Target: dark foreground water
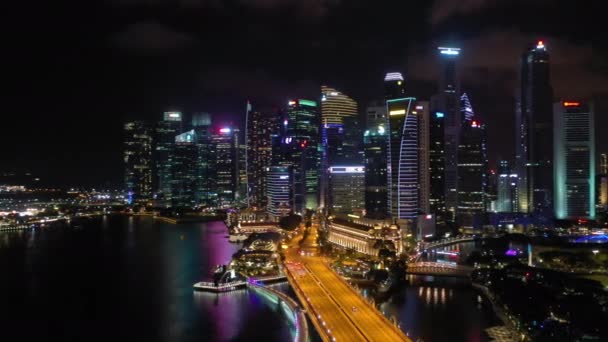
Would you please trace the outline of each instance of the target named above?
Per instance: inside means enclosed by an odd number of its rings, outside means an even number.
[[[56,228],[14,233],[0,233],[0,340],[7,341],[29,340],[48,341],[94,341],[123,340],[148,341],[290,341],[290,333],[283,315],[258,296],[246,290],[218,295],[192,292],[192,284],[208,277],[210,266],[228,262],[238,246],[227,242],[225,225],[221,222],[181,225],[173,225],[156,222],[149,218],[106,217],[86,224],[81,228]]]

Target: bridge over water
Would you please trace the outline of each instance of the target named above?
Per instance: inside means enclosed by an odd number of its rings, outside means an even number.
[[[466,278],[469,278],[474,268],[469,266],[446,263],[438,262],[417,262],[413,263],[409,263],[407,269],[408,274],[424,275],[443,276]]]

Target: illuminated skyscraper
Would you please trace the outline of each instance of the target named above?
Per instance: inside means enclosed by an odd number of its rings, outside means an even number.
[[[250,111],[248,116],[247,135],[247,173],[249,200],[249,206],[264,207],[267,201],[266,193],[267,171],[271,165],[272,151],[272,144],[271,137],[276,125],[276,120],[263,114],[259,111]]]
[[[364,136],[365,176],[365,203],[366,215],[371,218],[382,219],[388,217],[387,168],[388,134],[387,129],[388,121],[384,124],[379,124],[375,127],[371,127],[365,131]]]
[[[522,55],[519,79],[519,85],[516,95],[515,121],[516,127],[516,145],[515,170],[519,177],[518,191],[519,195],[519,211],[524,213],[543,212],[549,216],[552,210],[553,166],[553,150],[552,111],[553,93],[550,81],[550,60],[546,47],[543,42],[539,41],[536,46],[528,50]]]
[[[328,171],[330,165],[335,165],[344,163],[349,164],[355,163],[355,158],[357,142],[352,140],[361,136],[354,131],[358,130],[357,123],[357,103],[352,99],[343,93],[331,87],[321,86],[321,149],[320,202],[323,207],[328,197],[329,176]]]
[[[419,202],[418,207],[421,212],[425,214],[431,213],[430,208],[430,189],[431,185],[430,158],[430,123],[429,102],[425,101],[416,101],[414,105],[414,109],[412,113],[418,117],[418,170],[419,174],[418,191]]]
[[[501,160],[499,164],[499,168],[497,184],[497,199],[496,212],[503,213],[513,212],[518,208],[517,181],[518,175],[513,173],[507,160]]]
[[[386,107],[385,103],[381,102],[374,102],[367,106],[366,113],[366,129],[374,129],[381,125],[387,128],[387,118]]]
[[[600,173],[608,175],[608,154],[604,153],[600,154]]]
[[[272,166],[267,168],[266,172],[267,182],[266,192],[267,194],[267,213],[272,221],[278,221],[281,217],[286,216],[290,213],[293,208],[294,203],[293,180],[292,166]]]
[[[608,155],[603,152],[600,156],[600,169],[599,167],[600,172],[597,178],[598,194],[598,203],[603,211],[608,209]]]
[[[486,206],[487,176],[487,164],[485,130],[485,126],[476,118],[467,95],[463,94],[461,97],[461,112],[462,124],[457,157],[458,163],[458,180],[457,187],[458,191],[457,202],[457,219],[465,226],[472,226],[474,221],[475,217],[485,212]]]
[[[595,174],[596,170],[595,159],[595,135],[594,108],[592,103],[586,103],[570,101],[555,103],[553,108],[554,154],[555,161],[553,166],[555,183],[555,214],[558,219],[577,219],[582,218],[595,219]]]
[[[385,78],[385,95],[389,125],[388,129],[389,137],[387,166],[388,182],[388,205],[392,219],[415,219],[419,210],[418,185],[419,180],[418,167],[418,118],[413,106],[415,99],[411,97],[403,97],[405,93],[404,79],[400,73],[388,73]]]
[[[211,128],[212,122],[209,113],[199,112],[201,113],[194,113],[192,117],[192,127],[195,133],[196,143],[198,150],[198,161],[197,165],[198,171],[198,184],[196,194],[198,204],[205,207],[211,206],[215,206],[217,201],[217,194],[212,186],[212,181],[215,176],[215,148],[211,141]]]
[[[171,202],[171,174],[173,149],[175,145],[175,137],[182,132],[182,112],[163,112],[163,120],[159,122],[156,128],[155,145],[155,175],[154,180],[156,191],[160,200],[164,202],[167,207]]]
[[[438,93],[431,98],[431,111],[435,116],[431,118],[430,127],[430,141],[434,146],[431,153],[431,178],[433,179],[431,200],[433,209],[437,215],[437,222],[441,223],[445,220],[453,220],[457,211],[458,181],[458,148],[462,121],[459,109],[459,101],[460,87],[458,74],[457,61],[460,54],[460,49],[451,47],[438,47],[441,66],[438,88]],[[444,186],[443,194],[440,193],[439,184]],[[439,126],[443,127],[443,133],[439,132]],[[439,174],[443,168],[443,177]],[[440,144],[439,139],[444,139]]]
[[[361,214],[365,208],[365,167],[361,165],[359,166],[333,166],[329,168],[329,212],[332,214]]]
[[[320,156],[319,149],[319,137],[320,117],[318,109],[317,102],[303,99],[288,101],[286,134],[282,143],[287,144],[287,148],[288,154],[286,158],[289,164],[293,166],[295,210],[295,212],[303,213],[305,209],[317,210],[318,206]]]
[[[429,200],[431,213],[436,214],[436,222],[439,224],[445,222],[446,207],[445,200],[445,143],[444,139],[445,117],[445,113],[440,111],[434,111],[430,113],[429,124],[429,165],[430,191]],[[436,106],[432,104],[431,105],[434,109]],[[437,99],[434,96],[433,100]]]
[[[194,207],[197,203],[196,196],[199,184],[198,179],[198,147],[196,144],[196,135],[194,130],[193,130],[175,136],[175,144],[172,151],[171,160],[171,202],[173,207]]]
[[[214,146],[215,154],[214,167],[215,165],[215,174],[213,186],[217,193],[217,205],[220,207],[226,207],[234,204],[239,183],[238,160],[238,132],[235,132],[235,129],[230,127],[223,127],[214,131],[211,138]]]
[[[463,127],[458,154],[458,171],[459,175],[458,188],[458,198],[457,217],[463,225],[467,226],[472,224],[474,216],[478,216],[484,213],[486,207],[487,175],[487,165],[485,141],[485,126],[474,120],[469,125]]]
[[[125,172],[124,176],[125,188],[129,202],[136,202],[148,200],[152,197],[152,169],[153,165],[152,158],[152,136],[153,130],[146,123],[139,121],[126,123],[124,127],[124,168]]]

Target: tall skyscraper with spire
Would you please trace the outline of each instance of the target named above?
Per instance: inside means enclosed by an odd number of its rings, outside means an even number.
[[[388,73],[385,77],[385,95],[388,117],[388,130],[389,140],[387,157],[388,193],[388,205],[391,217],[395,219],[415,219],[418,214],[419,205],[418,186],[419,175],[418,170],[418,118],[415,112],[415,98],[405,96],[405,86],[403,76],[399,73]]]
[[[543,41],[539,41],[536,45],[522,53],[519,77],[519,84],[516,94],[515,121],[516,126],[515,139],[516,143],[515,170],[518,175],[519,212],[528,213],[543,213],[550,216],[553,206],[553,127],[552,122],[553,118],[552,101],[553,93],[550,80],[550,60],[547,48]]]
[[[432,146],[431,179],[436,180],[444,186],[442,190],[436,185],[432,186],[430,200],[437,216],[437,221],[454,220],[458,204],[458,148],[462,121],[459,109],[459,100],[460,88],[457,64],[461,49],[452,47],[438,47],[441,66],[438,93],[431,100],[432,106],[431,112],[435,114],[431,117],[430,128],[430,140]],[[442,133],[439,127],[443,127]]]

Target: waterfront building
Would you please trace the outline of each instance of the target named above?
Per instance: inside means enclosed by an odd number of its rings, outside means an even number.
[[[294,209],[294,191],[293,168],[290,166],[271,166],[266,170],[267,184],[267,212],[270,220],[276,222],[282,217],[287,215]]]
[[[518,207],[518,175],[512,172],[508,161],[502,159],[499,163],[499,170],[497,180],[497,199],[496,212],[503,213],[516,212]]]
[[[562,101],[554,104],[553,111],[554,150],[555,208],[555,214],[558,219],[595,219],[595,174],[596,170],[595,159],[595,132],[594,109],[593,103],[588,103],[576,101]]]
[[[389,138],[387,168],[388,180],[387,184],[388,194],[388,206],[392,219],[403,219],[414,220],[417,216],[419,204],[418,191],[418,117],[413,107],[415,98],[409,97],[404,97],[405,87],[403,78],[400,73],[388,73],[385,78],[385,94],[388,117],[388,132]]]
[[[432,174],[433,182],[439,179],[440,168],[444,169],[443,179],[434,185],[432,198],[437,216],[438,222],[443,221],[442,215],[447,220],[454,220],[458,204],[458,150],[461,133],[462,120],[459,110],[459,96],[460,92],[459,71],[457,62],[461,52],[460,48],[450,47],[438,47],[439,56],[441,65],[438,92],[431,100],[432,106],[431,110],[435,115],[431,124],[433,148]],[[438,187],[442,182],[444,186],[443,197],[439,192]],[[442,137],[444,142],[438,146],[437,141]],[[443,126],[443,136],[437,131]]]
[[[319,207],[318,203],[320,158],[319,149],[319,136],[320,118],[317,102],[303,99],[297,99],[288,101],[286,135],[282,142],[287,145],[287,163],[293,166],[295,213],[304,213],[305,209],[310,209],[315,210]]]
[[[547,48],[543,41],[539,41],[534,47],[525,51],[522,55],[519,76],[519,84],[516,94],[515,121],[516,127],[516,139],[515,172],[518,176],[519,212],[526,213],[543,213],[551,217],[553,197],[553,133],[552,129],[553,109],[553,93],[550,80],[550,60]]]
[[[144,201],[151,199],[153,191],[152,186],[152,167],[153,169],[152,154],[153,132],[152,128],[145,123],[140,121],[129,122],[124,125],[124,181],[127,198],[130,203]]]
[[[356,214],[361,216],[365,208],[365,167],[362,165],[356,165],[354,166],[332,166],[328,168],[329,180],[329,214]]]
[[[364,134],[365,176],[365,202],[366,216],[371,218],[380,219],[385,219],[388,215],[387,170],[387,164],[388,136],[386,123],[367,129]]]
[[[397,224],[391,224],[390,220],[376,220],[358,217],[355,215],[350,215],[345,217],[341,216],[333,218],[328,222],[328,242],[345,249],[353,249],[360,253],[373,256],[378,256],[380,250],[385,249],[396,253],[397,255],[403,252],[403,247],[400,228]]]
[[[197,203],[196,195],[198,188],[198,164],[199,160],[198,147],[196,144],[196,135],[194,129],[175,136],[175,144],[172,151],[171,160],[171,203],[173,207],[194,207]]]
[[[171,174],[173,149],[175,145],[175,137],[182,132],[182,112],[163,112],[163,120],[158,123],[156,128],[155,137],[154,160],[155,158],[155,175],[153,181],[158,200],[168,206],[171,202]]]

